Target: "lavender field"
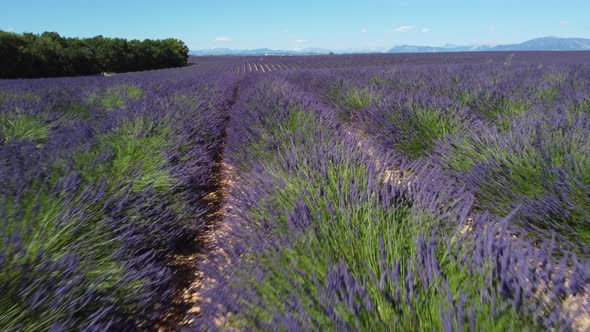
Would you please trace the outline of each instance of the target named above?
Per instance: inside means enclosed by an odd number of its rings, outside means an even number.
[[[193,57],[188,67],[95,77],[0,80],[0,331],[134,330],[241,331],[585,331],[590,328],[590,54],[586,52],[485,52],[477,53],[229,57]]]

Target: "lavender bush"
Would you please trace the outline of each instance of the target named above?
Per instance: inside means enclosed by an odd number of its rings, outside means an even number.
[[[204,275],[195,330],[471,330],[584,330],[590,328],[588,237],[590,177],[589,150],[590,71],[584,54],[524,53],[317,56],[297,57],[194,58],[190,68],[126,74],[107,79],[87,78],[0,82],[0,205],[2,249],[0,253],[0,327],[16,330],[147,329],[167,312],[172,296],[173,273],[166,260],[187,241],[204,230],[204,221],[211,208],[203,197],[224,183],[223,224],[211,234],[217,245],[197,267]]]
[[[236,86],[233,77],[212,78],[205,76],[173,79],[170,70],[148,74],[123,76],[109,81],[90,78],[2,82],[0,129],[1,218],[0,237],[3,244],[0,254],[0,328],[11,330],[69,330],[73,329],[100,330],[110,329],[125,330],[144,326],[166,314],[171,298],[173,272],[168,266],[168,256],[200,230],[208,208],[203,198],[214,184],[212,167],[219,151],[230,102]]]
[[[377,157],[367,153],[339,122],[336,110],[328,108],[315,96],[301,92],[280,77],[257,82],[242,83],[241,101],[236,105],[230,125],[226,158],[236,172],[236,181],[228,198],[231,209],[226,219],[231,229],[225,241],[224,253],[211,263],[209,273],[215,274],[219,265],[218,284],[206,295],[217,300],[210,304],[204,303],[204,329],[239,328],[305,330],[379,330],[397,328],[404,330],[437,330],[540,329],[544,326],[566,326],[569,322],[560,315],[560,297],[580,291],[577,287],[549,294],[542,304],[533,301],[538,289],[527,285],[526,278],[532,278],[539,272],[530,266],[526,243],[495,240],[495,234],[508,234],[505,223],[486,215],[477,215],[470,225],[472,232],[461,232],[473,210],[473,195],[463,189],[452,190],[442,170],[425,167],[415,176],[400,184],[384,179],[384,166],[394,162],[397,157],[384,154]],[[403,166],[407,173],[422,166],[414,163]],[[536,259],[550,260],[550,256],[535,250]],[[531,303],[523,303],[523,296],[533,299]],[[556,313],[546,317],[545,311]]]
[[[228,199],[230,232],[223,252],[231,254],[212,261],[210,274],[218,273],[218,284],[207,295],[218,300],[203,308],[206,329],[369,330],[490,330],[585,329],[584,317],[589,307],[585,294],[588,274],[582,225],[587,218],[585,173],[587,119],[584,106],[587,99],[584,68],[569,64],[548,68],[526,62],[509,67],[493,65],[410,65],[387,69],[349,69],[338,71],[304,71],[278,74],[259,83],[255,78],[242,84],[241,100],[234,111],[226,156],[236,176]],[[500,169],[504,174],[482,169],[484,162]],[[459,163],[470,163],[468,168],[454,167]],[[498,179],[498,174],[520,178]],[[537,194],[525,196],[532,186]]]

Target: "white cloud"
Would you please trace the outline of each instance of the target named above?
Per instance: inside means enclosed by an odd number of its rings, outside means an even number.
[[[569,25],[569,21],[565,20],[563,20],[559,22],[561,26],[564,26]]]
[[[368,29],[364,28],[363,28],[359,31],[362,33],[367,33],[368,31]]]
[[[305,43],[308,41],[304,39],[297,39],[296,41],[295,39],[295,43],[300,43],[298,44]]]
[[[288,33],[289,31],[289,29],[283,29],[282,32],[284,33]]]
[[[229,37],[222,36],[220,37],[216,37],[215,40],[217,42],[228,43],[233,41],[233,39]]]
[[[421,32],[426,33],[428,33],[432,31],[432,29],[428,28],[423,28],[422,27]]]
[[[414,29],[416,27],[412,25],[403,25],[405,26],[401,26],[393,30],[396,32],[400,32],[402,33],[407,32]]]

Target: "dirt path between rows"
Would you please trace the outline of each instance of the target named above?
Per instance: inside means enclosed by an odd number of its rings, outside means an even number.
[[[201,199],[201,203],[209,208],[205,220],[205,226],[195,238],[182,244],[177,254],[170,258],[170,263],[169,267],[175,271],[175,276],[173,293],[173,301],[167,315],[155,324],[154,329],[159,332],[178,331],[191,331],[196,329],[196,323],[201,317],[200,306],[204,300],[201,295],[203,291],[203,285],[210,285],[215,282],[202,271],[201,267],[205,265],[211,257],[222,254],[219,244],[227,233],[227,228],[224,222],[226,189],[230,184],[229,175],[231,171],[223,161],[224,157],[225,144],[229,122],[233,108],[239,97],[240,80],[238,81],[231,100],[228,106],[227,116],[221,145],[214,157],[212,191]]]

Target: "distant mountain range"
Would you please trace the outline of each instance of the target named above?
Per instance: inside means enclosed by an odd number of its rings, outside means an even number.
[[[387,49],[365,49],[361,48],[347,49],[336,49],[332,50],[323,48],[307,48],[299,50],[279,50],[264,48],[245,50],[222,48],[213,48],[215,49],[195,50],[191,50],[188,54],[195,56],[218,55],[292,55],[308,55],[327,54],[331,53],[340,54],[365,53],[381,53]]]
[[[297,51],[280,50],[276,50],[265,48],[246,50],[235,49],[221,48],[214,48],[216,49],[197,50],[193,50],[188,53],[191,55],[197,56],[212,55],[288,55],[311,54],[319,54],[317,52],[313,52],[305,50]],[[319,53],[329,53],[330,51],[320,52]]]
[[[429,46],[404,45],[396,46],[387,51],[389,53],[423,53],[446,52],[466,52],[489,51],[565,51],[590,50],[590,39],[577,38],[542,37],[517,44],[498,45],[459,46],[453,45],[437,47]],[[349,49],[341,49],[307,48],[300,50],[279,50],[264,48],[245,50],[222,48],[214,48],[216,49],[196,50],[190,50],[190,55],[198,56],[215,55],[249,55],[254,56],[261,55],[302,55],[325,54],[333,53],[338,54],[367,53],[381,53],[385,51],[384,49],[365,49],[361,48]]]
[[[498,45],[492,46],[488,45],[472,46],[446,46],[438,47],[424,46],[406,45],[396,46],[389,50],[388,53],[423,53],[446,52],[467,52],[490,51],[571,51],[590,50],[590,39],[573,38],[545,37],[530,40],[517,44]]]

